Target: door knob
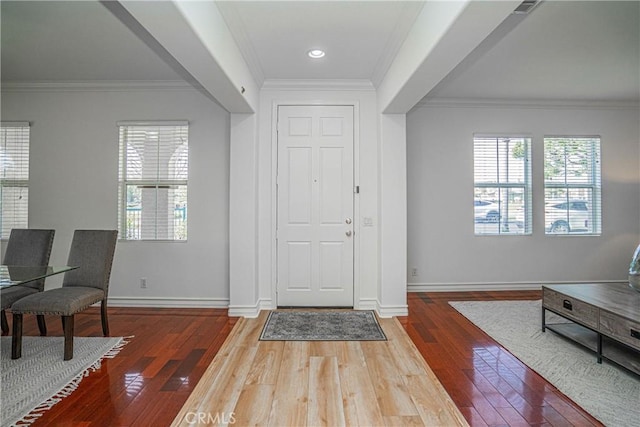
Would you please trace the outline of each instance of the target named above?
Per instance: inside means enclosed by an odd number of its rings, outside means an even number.
[[[345,231],[347,232],[345,233],[347,237],[350,237],[352,235],[352,231],[350,229],[349,231]]]

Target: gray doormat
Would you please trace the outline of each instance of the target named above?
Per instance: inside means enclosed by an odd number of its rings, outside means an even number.
[[[386,341],[387,339],[375,316],[374,311],[273,311],[269,315],[260,337],[261,341]]]

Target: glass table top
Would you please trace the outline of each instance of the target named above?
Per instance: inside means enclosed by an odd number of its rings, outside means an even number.
[[[73,270],[78,268],[78,266],[26,266],[4,265],[0,265],[0,288],[2,288],[19,285],[51,276]]]

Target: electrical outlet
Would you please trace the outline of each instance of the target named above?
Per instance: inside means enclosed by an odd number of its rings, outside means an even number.
[[[147,288],[147,281],[146,277],[144,277],[140,279],[140,288],[145,289]]]
[[[418,269],[415,267],[414,266],[411,270],[411,276],[413,277],[417,277],[418,275]]]

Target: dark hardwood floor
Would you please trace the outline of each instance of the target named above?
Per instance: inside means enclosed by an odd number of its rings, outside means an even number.
[[[169,426],[232,329],[237,319],[227,317],[227,309],[163,309],[141,308],[109,308],[109,323],[111,336],[134,336],[115,358],[104,360],[99,370],[84,378],[77,390],[57,404],[36,421],[32,426],[155,426]],[[100,308],[91,308],[75,316],[75,336],[101,336]],[[46,316],[48,336],[63,336],[61,322],[59,318]],[[24,316],[24,335],[39,335],[35,316]]]
[[[225,309],[181,309],[109,308],[111,336],[134,336],[117,357],[103,361],[101,368],[84,379],[77,390],[39,418],[33,426],[169,426],[235,324],[237,319],[227,317]],[[399,319],[418,348],[464,415],[472,426],[498,425],[582,426],[601,425],[547,382],[525,366],[449,306],[446,302],[455,300],[538,299],[541,292],[527,291],[507,292],[409,293],[409,316]],[[101,336],[99,309],[92,308],[76,316],[75,336]],[[59,318],[47,318],[49,335],[63,335]],[[35,318],[25,315],[24,335],[38,335]]]
[[[457,300],[532,300],[541,298],[541,291],[503,291],[495,292],[415,293],[408,293],[409,316],[399,318],[412,340],[465,417],[472,426],[601,426],[601,424],[542,378],[517,359],[451,307],[447,302]]]

